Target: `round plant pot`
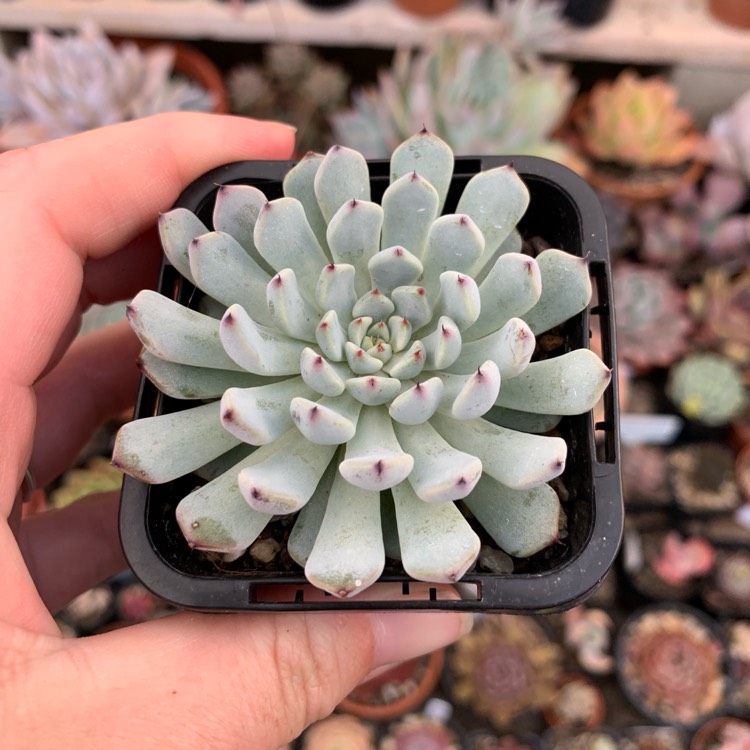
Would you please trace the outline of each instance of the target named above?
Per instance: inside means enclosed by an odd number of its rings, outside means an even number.
[[[729,682],[726,644],[718,623],[696,608],[676,603],[647,606],[633,612],[620,629],[615,649],[617,677],[624,694],[635,708],[650,720],[691,730],[715,715],[723,706]]]
[[[733,27],[745,29],[750,27],[750,4],[744,0],[709,0],[708,5],[708,9],[712,16],[723,23]]]
[[[187,43],[170,40],[161,40],[138,38],[127,41],[133,41],[142,49],[147,49],[151,47],[167,45],[173,49],[175,54],[173,68],[175,73],[184,77],[197,84],[210,93],[214,101],[213,112],[222,114],[229,111],[227,94],[223,77],[218,68],[208,56],[195,47]],[[125,41],[124,39],[114,38],[114,43]]]
[[[612,0],[567,0],[563,7],[563,16],[576,26],[586,27],[602,21],[608,13],[612,4]]]
[[[565,544],[554,545],[530,558],[519,560],[512,574],[471,570],[458,582],[462,600],[450,601],[439,598],[436,588],[426,587],[421,599],[409,595],[413,581],[396,562],[386,568],[379,582],[400,584],[390,588],[397,592],[380,601],[313,595],[300,567],[281,554],[276,561],[260,564],[246,555],[232,563],[192,551],[178,527],[175,510],[180,500],[206,481],[194,473],[153,486],[129,476],[124,480],[120,520],[121,539],[128,561],[139,579],[160,598],[183,608],[228,611],[277,611],[383,609],[452,609],[475,612],[550,613],[576,605],[596,589],[615,560],[622,533],[623,512],[619,470],[619,415],[617,386],[615,378],[603,394],[604,408],[595,426],[590,413],[565,417],[556,428],[569,447],[562,480],[571,501],[566,505],[567,533]],[[529,191],[530,203],[518,227],[525,237],[544,237],[549,244],[588,260],[589,275],[597,291],[597,303],[563,324],[560,336],[564,349],[588,348],[590,328],[599,327],[602,333],[602,358],[609,369],[617,368],[609,257],[605,221],[595,193],[576,173],[545,159],[519,156],[456,158],[445,211],[454,211],[463,188],[478,172],[512,163]],[[282,196],[282,181],[295,162],[249,161],[230,164],[203,175],[185,190],[175,206],[189,209],[210,229],[216,195],[221,185],[238,184],[259,187],[269,200]],[[170,263],[164,262],[158,291],[184,306],[195,309],[203,297]],[[142,378],[135,418],[178,412],[186,403],[163,395],[148,379]],[[390,182],[389,161],[368,161],[372,201],[379,202]],[[288,530],[283,519],[271,522],[283,543]]]
[[[746,743],[750,740],[750,725],[745,721],[732,717],[721,716],[711,719],[699,727],[695,732],[690,742],[689,750],[718,750],[729,745],[725,744],[724,734],[727,730],[742,733],[744,737],[744,743],[731,744],[730,746],[735,748],[746,747]]]
[[[424,656],[404,662],[389,669],[355,688],[338,706],[338,710],[367,720],[380,722],[391,721],[416,710],[427,700],[438,684],[445,660],[445,650],[438,650]]]
[[[396,5],[403,10],[411,14],[426,17],[430,17],[442,15],[452,10],[460,5],[461,0],[395,0]]]

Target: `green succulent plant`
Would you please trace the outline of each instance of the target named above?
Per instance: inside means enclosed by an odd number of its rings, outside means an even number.
[[[458,155],[501,154],[537,155],[572,165],[572,153],[566,145],[553,139],[553,133],[567,113],[575,90],[573,79],[564,65],[521,60],[506,46],[497,42],[446,34],[419,52],[406,49],[397,50],[390,68],[380,72],[377,86],[357,89],[352,94],[352,108],[332,115],[333,132],[339,143],[358,150],[369,158],[387,158],[395,147],[412,134],[416,123],[422,124],[447,142]]]
[[[667,394],[684,416],[710,426],[718,426],[726,424],[739,415],[747,403],[747,388],[744,382],[741,369],[733,362],[724,356],[713,352],[702,352],[689,355],[670,368],[666,389]]]
[[[179,526],[192,548],[241,556],[274,516],[299,512],[287,548],[313,584],[340,597],[351,596],[377,580],[384,568],[386,549],[414,579],[448,583],[460,579],[477,557],[481,541],[455,502],[461,500],[502,549],[518,557],[534,554],[558,537],[559,499],[548,482],[563,473],[568,449],[563,438],[511,429],[504,424],[523,416],[548,428],[565,415],[589,411],[611,379],[611,370],[587,348],[532,362],[536,336],[580,312],[590,302],[591,284],[586,259],[552,248],[534,258],[520,253],[520,236],[514,228],[529,204],[529,191],[511,165],[480,172],[466,184],[454,214],[441,215],[453,171],[453,152],[440,139],[424,130],[395,149],[390,162],[390,183],[379,204],[371,201],[368,164],[360,153],[337,145],[325,155],[309,154],[285,175],[283,197],[270,201],[254,186],[232,185],[219,188],[211,231],[187,209],[177,208],[161,216],[159,225],[165,253],[175,268],[220,308],[221,319],[185,307],[153,291],[141,291],[129,305],[128,318],[144,346],[140,364],[146,376],[171,397],[204,401],[193,408],[130,422],[118,433],[113,462],[133,476],[157,484],[197,471],[212,479],[178,503]]]

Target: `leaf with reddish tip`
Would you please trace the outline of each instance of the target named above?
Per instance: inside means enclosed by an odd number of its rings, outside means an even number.
[[[380,360],[370,355],[365,351],[350,341],[345,343],[345,352],[348,364],[353,373],[357,375],[369,375],[373,374],[381,369],[383,364]]]
[[[268,200],[265,194],[255,186],[226,184],[219,187],[216,197],[213,214],[213,226],[215,230],[232,236],[241,246],[245,252],[268,276],[273,275],[274,271],[258,252],[254,242],[254,231],[259,213]]]
[[[196,549],[238,555],[252,544],[271,519],[270,515],[256,511],[247,504],[238,489],[237,478],[240,470],[253,464],[255,460],[254,453],[228,469],[219,476],[185,497],[178,503],[175,514],[177,522],[189,545]]]
[[[547,484],[524,490],[517,490],[507,487],[485,474],[480,480],[473,492],[462,501],[502,550],[515,557],[527,557],[536,553],[548,546],[558,538],[559,526],[560,502],[554,490]]]
[[[404,425],[414,425],[423,423],[430,419],[439,406],[443,392],[443,380],[439,377],[433,377],[404,391],[397,396],[389,406],[389,412],[393,420]]]
[[[118,469],[147,483],[158,484],[168,482],[189,473],[238,445],[240,441],[224,429],[221,423],[219,401],[172,413],[139,419],[123,425],[118,432],[115,443],[112,462]]]
[[[563,472],[567,455],[567,445],[563,438],[520,433],[493,424],[484,419],[461,421],[442,415],[439,410],[430,422],[453,447],[476,456],[482,461],[483,471],[505,485],[517,489],[527,489],[551,480]]]
[[[386,403],[394,399],[399,393],[401,386],[401,381],[395,378],[370,375],[361,377],[347,379],[345,383],[347,391],[358,401],[367,406],[375,406]]]
[[[368,276],[365,270],[369,261],[377,254],[380,248],[380,236],[383,219],[383,210],[380,205],[362,200],[350,200],[343,204],[330,221],[327,231],[327,239],[334,263],[339,264],[343,263],[350,264],[356,269],[355,286],[357,294],[361,296],[370,288]]]
[[[432,185],[416,173],[412,172],[403,176],[391,184],[386,190],[382,199],[382,205],[385,213],[381,238],[381,249],[401,245],[418,258],[422,256],[430,227],[437,217],[440,200],[437,192]]]
[[[482,463],[477,457],[455,449],[428,423],[418,425],[404,426],[400,424],[393,425],[402,448],[414,456],[414,467],[408,478],[408,482],[421,500],[427,502],[439,503],[457,500],[463,498],[471,492],[482,473]]]
[[[382,490],[392,487],[405,479],[411,471],[414,463],[413,457],[402,450],[397,440],[390,417],[384,406],[364,407],[361,413],[357,431],[353,439],[347,444],[345,456],[339,467],[340,474],[350,483],[363,489],[372,490]]]
[[[542,289],[541,275],[535,258],[518,253],[507,253],[499,257],[489,273],[479,286],[481,316],[464,334],[465,341],[472,341],[493,333],[501,328],[513,317],[522,318],[539,300]]]
[[[463,345],[460,357],[453,366],[447,368],[450,373],[467,374],[473,372],[487,360],[492,360],[497,365],[502,378],[514,377],[528,366],[534,352],[536,341],[533,334],[525,322],[519,318],[511,318],[502,328],[494,333],[477,340],[468,342]]]
[[[432,308],[425,289],[420,286],[401,286],[393,290],[391,298],[395,305],[397,315],[407,320],[411,325],[413,331],[417,331],[431,321],[433,316]]]
[[[317,402],[301,397],[293,399],[290,406],[291,419],[303,435],[312,442],[327,445],[338,445],[348,442],[355,434],[362,404],[347,394],[333,398],[329,397],[320,398]]]
[[[578,349],[550,359],[530,363],[526,369],[515,377],[505,380],[496,401],[498,405],[522,411],[529,411],[558,415],[574,415],[589,411],[598,401],[611,380],[612,372],[590,349]]]
[[[537,303],[523,316],[532,331],[537,334],[547,331],[581,312],[590,302],[592,289],[587,260],[558,249],[548,249],[539,254],[536,259],[540,270],[542,285],[541,295]]]
[[[256,462],[250,467],[239,472],[238,485],[245,500],[255,509],[264,513],[283,515],[298,511],[309,501],[336,449],[334,445],[323,445],[310,442],[296,428],[292,428],[273,443],[262,446],[255,451]]]
[[[497,365],[491,360],[487,360],[473,373],[469,375],[453,375],[446,373],[441,374],[445,387],[441,408],[448,412],[456,419],[462,420],[471,419],[483,416],[494,405],[501,387],[501,376]]]
[[[405,571],[412,577],[418,580],[439,583],[454,583],[462,578],[475,561],[480,549],[480,540],[462,514],[453,503],[427,503],[418,498],[408,481],[393,488],[393,494],[396,512],[402,561]]]
[[[321,270],[330,260],[318,242],[308,222],[302,204],[294,198],[284,197],[266,203],[258,217],[254,234],[254,240],[259,252],[276,272],[286,268],[293,268],[296,272],[301,292],[311,304],[315,301],[315,287]]]
[[[372,257],[368,263],[368,267],[372,288],[376,288],[385,294],[390,294],[394,288],[413,284],[423,272],[423,265],[416,256],[401,246],[384,249]]]
[[[389,317],[388,325],[390,336],[389,342],[394,353],[400,352],[410,343],[413,328],[410,322],[405,318],[398,315]]]
[[[302,296],[295,273],[291,268],[281,269],[268,283],[265,292],[268,309],[275,324],[280,331],[293,338],[314,342],[320,312]]]
[[[453,271],[467,276],[475,262],[482,254],[485,242],[482,234],[472,219],[464,214],[452,214],[438,217],[430,227],[426,241],[424,252],[421,258],[424,268],[422,283],[430,295],[437,296],[441,274],[447,271]]]
[[[158,230],[164,254],[180,274],[195,284],[190,267],[188,251],[191,241],[209,231],[207,227],[192,212],[185,208],[175,208],[160,215],[158,221]]]
[[[495,252],[516,226],[528,207],[529,201],[529,191],[512,166],[506,165],[500,167],[479,172],[473,176],[465,187],[456,209],[457,213],[467,213],[475,222],[485,239],[484,251],[480,259],[475,265],[475,272],[480,270],[482,265],[494,257]]]
[[[244,442],[257,446],[271,443],[292,427],[292,418],[290,414],[290,404],[295,397],[311,397],[316,393],[302,381],[300,376],[252,388],[229,388],[224,394],[221,400],[221,420],[226,430]]]
[[[358,317],[350,322],[347,332],[349,341],[359,347],[362,343],[364,338],[373,322],[372,318],[368,317]]]
[[[241,306],[233,305],[226,312],[221,322],[219,331],[222,345],[231,359],[247,371],[262,375],[278,376],[300,374],[300,356],[305,346],[304,342],[287,337],[274,329],[261,326],[253,320]]]
[[[160,359],[193,366],[236,371],[243,368],[228,356],[223,347],[219,334],[219,321],[187,308],[153,290],[141,290],[126,308],[128,321],[145,348]]]
[[[393,377],[403,381],[414,378],[420,374],[424,369],[426,358],[424,344],[420,341],[415,341],[408,349],[392,357],[390,361],[385,365],[384,369]]]
[[[235,303],[241,304],[253,318],[267,326],[273,322],[268,309],[264,302],[266,286],[270,277],[248,254],[234,238],[222,232],[210,232],[193,240],[189,247],[190,268],[196,284],[204,292],[222,303],[227,307]]]
[[[355,290],[355,268],[348,264],[328,264],[321,271],[316,285],[315,296],[318,306],[321,310],[334,311],[342,325],[347,325],[351,319],[351,310],[357,298]]]
[[[395,308],[394,304],[389,297],[376,288],[363,295],[355,304],[351,312],[355,318],[362,317],[367,317],[373,320],[384,320],[389,317]]]
[[[425,369],[430,370],[443,370],[454,364],[461,354],[462,346],[461,335],[456,323],[446,316],[441,316],[434,332],[422,338],[426,356]]]
[[[345,379],[348,375],[349,369],[337,363],[332,365],[321,355],[310,348],[305,348],[300,357],[300,366],[301,376],[305,383],[317,393],[327,396],[338,396],[345,390]]]
[[[379,493],[351,486],[339,475],[334,479],[324,516],[312,550],[305,564],[305,575],[312,584],[340,598],[350,598],[363,590],[379,579],[385,564],[385,556],[381,526]]]
[[[480,316],[481,306],[479,291],[474,280],[467,276],[454,271],[447,271],[440,275],[440,290],[435,308],[435,315],[446,316],[455,322],[461,332],[472,326]]]
[[[327,152],[317,171],[314,181],[315,194],[323,216],[326,222],[330,223],[333,217],[346,202],[355,199],[359,201],[371,201],[369,170],[366,160],[360,153],[352,149],[336,145]]]
[[[391,184],[403,176],[415,171],[421,174],[435,189],[439,197],[438,214],[442,211],[451,181],[454,163],[454,157],[453,152],[449,145],[433,133],[424,129],[399,145],[392,153],[390,163],[390,178]]]

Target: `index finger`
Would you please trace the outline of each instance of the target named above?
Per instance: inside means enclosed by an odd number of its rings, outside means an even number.
[[[15,383],[31,383],[42,371],[77,304],[86,260],[106,257],[144,231],[162,211],[169,209],[183,188],[201,174],[224,163],[246,158],[287,158],[293,149],[294,131],[287,126],[241,118],[193,113],[179,113],[151,117],[0,155],[0,216],[11,261],[0,281],[0,339],[5,343],[0,354],[0,371],[10,375]]]

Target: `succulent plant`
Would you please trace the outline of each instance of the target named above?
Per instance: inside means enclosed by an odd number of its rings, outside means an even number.
[[[711,153],[712,162],[720,168],[740,175],[746,183],[750,182],[750,129],[747,124],[750,119],[750,89],[744,93],[726,110],[717,114],[711,119],[708,129],[708,136]]]
[[[403,49],[396,51],[391,68],[380,72],[377,88],[359,88],[352,93],[352,109],[334,114],[331,124],[338,141],[363,153],[367,158],[384,158],[421,124],[443,138],[458,155],[494,154],[531,154],[569,163],[573,153],[562,143],[553,141],[552,133],[567,112],[574,93],[574,85],[567,68],[559,64],[539,64],[529,67],[519,62],[509,50],[495,41],[485,41],[447,34],[442,36],[432,45],[419,52]]]
[[[750,245],[750,217],[738,212],[745,198],[747,187],[741,178],[725,171],[710,170],[701,182],[681,186],[666,202],[649,201],[635,208],[634,215],[641,234],[638,246],[638,256],[643,262],[669,267],[681,275],[699,269],[706,264],[743,262]],[[704,263],[685,263],[695,259]]]
[[[58,36],[44,30],[32,32],[29,47],[20,50],[13,60],[0,53],[0,151],[55,138],[122,121],[134,119],[161,112],[183,110],[210,111],[214,104],[211,95],[199,86],[173,75],[174,49],[166,44],[142,51],[134,42],[114,45],[92,21],[84,21],[76,31]]]
[[[742,501],[735,473],[736,458],[733,450],[721,442],[691,442],[686,445],[674,448],[669,453],[668,460],[671,485],[676,503],[680,509],[688,513],[713,513],[734,510]]]
[[[469,706],[473,712],[489,719],[496,728],[507,728],[514,718],[529,711],[542,709],[554,699],[564,655],[563,649],[549,638],[538,622],[529,616],[494,615],[480,620],[469,634],[456,643],[449,658],[451,695],[456,702]]]
[[[698,610],[681,605],[680,608],[664,605],[653,608],[646,608],[633,614],[620,631],[618,638],[618,674],[627,696],[641,712],[662,722],[674,725],[692,726],[718,710],[723,703],[726,687],[724,669],[725,647],[712,629],[713,621]]]
[[[701,284],[694,285],[688,291],[688,299],[689,309],[698,323],[695,340],[719,352],[743,367],[750,365],[750,270],[746,270],[735,276],[720,268],[706,270]]]
[[[313,584],[343,598],[374,583],[384,568],[386,546],[412,578],[435,582],[456,582],[474,562],[481,540],[454,503],[461,499],[498,545],[513,556],[529,557],[558,536],[559,499],[548,482],[563,473],[567,447],[561,437],[520,432],[482,418],[496,405],[513,413],[565,415],[589,411],[608,384],[612,373],[592,351],[583,348],[531,363],[536,337],[586,307],[592,290],[586,260],[555,248],[535,258],[502,249],[516,245],[512,229],[527,207],[529,193],[512,166],[479,172],[467,183],[454,214],[440,215],[453,168],[453,155],[445,143],[424,130],[395,150],[390,164],[392,180],[379,205],[370,201],[368,165],[358,152],[342,147],[305,157],[284,178],[285,197],[270,201],[255,187],[236,185],[219,189],[211,232],[187,209],[175,209],[161,216],[160,229],[165,253],[177,269],[225,309],[220,321],[146,289],[133,298],[127,317],[145,347],[140,362],[145,375],[170,397],[208,401],[190,409],[131,422],[118,432],[113,462],[147,483],[165,483],[219,459],[224,472],[184,498],[177,508],[177,521],[190,546],[235,557],[246,550],[274,515],[299,513],[287,547]],[[381,500],[395,510],[396,524],[381,524]]]
[[[560,0],[496,0],[493,4],[493,13],[498,23],[499,30],[493,30],[493,37],[499,33],[501,44],[521,59],[534,65],[534,56],[547,51],[569,31],[570,27],[563,16],[563,7],[565,3]]]
[[[324,60],[309,47],[292,43],[268,44],[265,50],[262,64],[241,64],[229,71],[227,86],[231,109],[234,113],[261,119],[274,119],[288,122],[297,127],[297,151],[302,154],[310,150],[322,150],[333,144],[333,138],[328,120],[329,115],[344,105],[349,87],[349,77],[341,67]]]
[[[617,340],[619,353],[623,360],[642,370],[668,366],[688,350],[688,336],[692,321],[687,313],[685,292],[674,283],[667,271],[622,261],[616,267],[613,274],[614,296],[616,308]]]
[[[747,390],[740,369],[726,357],[712,352],[703,352],[690,355],[673,365],[670,369],[666,392],[684,416],[710,426],[719,426],[727,423],[740,414],[747,402]]]
[[[579,665],[588,672],[595,674],[608,674],[613,670],[614,660],[611,654],[611,635],[614,628],[614,623],[609,614],[603,609],[586,607],[582,604],[563,613],[564,631],[564,641],[566,646],[574,651]]]
[[[631,167],[670,167],[679,165],[695,157],[699,140],[694,128],[691,115],[677,106],[677,90],[661,76],[643,78],[630,69],[625,69],[612,81],[598,81],[587,97],[585,106],[575,113],[575,124],[584,152],[592,158],[605,162],[612,162]]]
[[[684,540],[678,532],[672,531],[665,536],[660,555],[652,561],[651,565],[656,574],[666,583],[672,586],[680,586],[691,579],[703,576],[711,570],[714,564],[715,554],[713,546],[706,540],[698,536],[692,536]]]

